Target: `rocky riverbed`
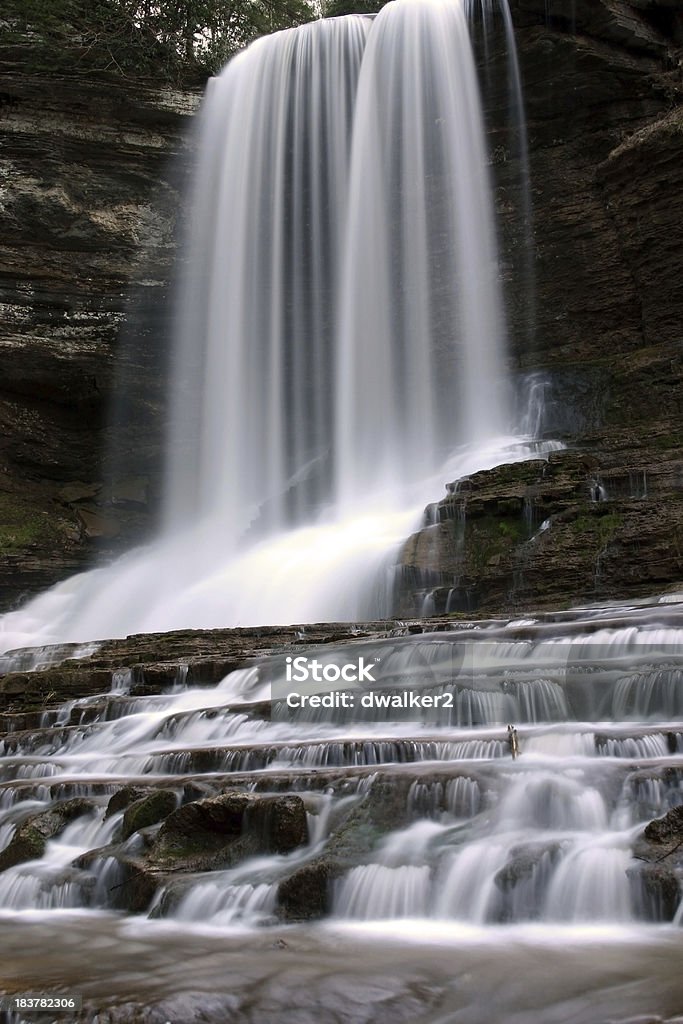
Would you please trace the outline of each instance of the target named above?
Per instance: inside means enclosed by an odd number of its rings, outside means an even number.
[[[682,605],[674,600],[494,621],[441,620],[187,632],[6,655],[0,685],[0,906],[4,991],[78,992],[85,999],[79,1022],[252,1021],[320,1019],[338,1024],[401,1020],[576,1022],[674,1021],[683,1011],[678,960],[683,843],[683,744],[680,672]],[[329,667],[365,659],[376,675],[362,693],[451,695],[448,713],[392,714],[375,710],[324,714],[286,708],[287,656]],[[510,721],[518,727],[520,756],[512,759],[505,729]]]

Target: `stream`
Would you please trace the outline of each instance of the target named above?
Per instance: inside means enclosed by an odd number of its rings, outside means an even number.
[[[683,606],[671,601],[599,608],[511,622],[461,623],[435,633],[413,634],[398,626],[390,638],[297,649],[297,655],[320,667],[371,664],[374,680],[345,684],[355,707],[287,708],[286,694],[339,692],[337,683],[294,683],[284,651],[232,672],[215,687],[192,687],[181,664],[171,691],[142,697],[129,694],[133,674],[124,668],[114,673],[110,692],[46,710],[33,731],[6,731],[0,749],[0,850],[15,849],[21,828],[56,809],[72,808],[37,856],[0,870],[0,942],[5,992],[75,992],[83,997],[82,1021],[318,1021],[329,1022],[428,1021],[568,1024],[672,1020],[683,1013],[677,851],[652,859],[643,845],[643,827],[683,803],[683,691],[680,662],[683,639]],[[305,810],[305,838],[277,851],[256,847],[209,863],[153,864],[160,837],[179,810],[237,793],[251,801],[295,799]],[[144,797],[161,790],[169,796],[163,818],[122,837],[125,807],[106,813],[110,799],[129,785]],[[154,878],[144,909],[126,906],[129,861]],[[419,696],[420,708],[385,708],[376,696]],[[520,754],[512,758],[506,728],[517,728]],[[240,842],[259,830],[245,814]],[[9,1014],[12,1024],[36,1017]]]

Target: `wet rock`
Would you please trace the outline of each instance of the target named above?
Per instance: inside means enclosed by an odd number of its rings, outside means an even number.
[[[244,831],[257,837],[265,852],[285,854],[308,842],[308,828],[304,801],[296,794],[262,798],[257,796],[257,802],[247,806],[243,822]]]
[[[375,780],[369,791],[354,805],[347,812],[335,826],[326,845],[327,854],[347,867],[365,862],[368,854],[375,850],[386,834],[409,823],[408,793],[412,780],[404,775],[382,777]]]
[[[163,876],[148,869],[144,863],[135,859],[123,856],[116,859],[118,869],[111,877],[111,884],[100,894],[105,896],[105,904],[108,909],[121,910],[134,914],[146,912],[163,883]]]
[[[634,887],[634,901],[640,916],[646,920],[660,922],[673,920],[681,900],[681,889],[678,872],[663,863],[644,864],[628,870],[628,874]]]
[[[331,904],[331,883],[344,872],[342,867],[327,857],[305,865],[279,884],[277,898],[278,914],[282,920],[292,923],[320,919],[330,912]]]
[[[149,866],[142,855],[143,851],[132,847],[130,841],[124,844],[115,843],[83,853],[72,862],[72,867],[89,877],[97,897],[97,905],[116,910],[123,910],[133,913],[142,913],[147,910],[157,891],[163,885],[164,875]]]
[[[133,913],[143,913],[147,911],[159,888],[163,883],[163,878],[156,873],[147,869],[145,865],[138,861],[130,859],[121,860],[122,877],[116,888],[112,890],[111,906],[115,909],[120,909]]]
[[[671,539],[683,534],[683,500],[678,482],[683,464],[673,436],[663,423],[649,434],[650,426],[637,437],[632,429],[626,439],[616,427],[594,435],[593,441],[600,454],[566,450],[550,453],[547,462],[513,465],[472,475],[468,491],[448,496],[437,505],[438,523],[409,537],[402,550],[398,578],[398,613],[419,615],[428,594],[435,614],[471,612],[497,614],[501,609],[530,610],[566,606],[568,594],[572,601],[647,595],[673,586],[683,571],[683,559]],[[622,380],[629,376],[634,398],[626,403],[634,411],[638,393],[649,393],[642,383],[646,366],[670,383],[672,400],[683,388],[683,364],[671,376],[671,358],[662,347],[638,358],[638,371],[624,360]],[[524,514],[512,514],[509,507],[516,495],[523,501]],[[596,501],[592,484],[598,478],[608,497]],[[656,413],[643,411],[641,416],[656,417]],[[667,365],[655,369],[661,358]]]
[[[89,812],[95,806],[91,800],[76,798],[52,806],[51,808],[30,817],[18,826],[9,844],[0,854],[0,872],[18,864],[41,858],[44,853],[47,842],[57,836],[75,819]]]
[[[159,790],[151,794],[135,801],[127,806],[124,814],[121,829],[121,836],[122,840],[129,838],[133,833],[162,821],[175,810],[178,802],[176,794],[168,790]]]
[[[142,696],[162,692],[177,683],[180,676],[191,686],[214,686],[232,671],[250,663],[254,659],[305,647],[357,639],[387,637],[394,626],[394,622],[369,622],[361,624],[325,623],[308,626],[304,639],[300,625],[281,627],[256,627],[210,630],[186,630],[152,634],[142,634],[93,645],[95,652],[83,657],[82,645],[66,644],[42,649],[37,655],[35,650],[27,649],[0,656],[0,710],[6,713],[41,713],[70,699],[110,693],[114,673],[126,667],[131,671],[131,696]],[[257,714],[269,716],[269,705],[262,703],[256,707]]]
[[[121,525],[115,518],[104,515],[97,509],[92,507],[79,507],[77,511],[78,516],[82,523],[85,536],[91,539],[116,537],[120,532]]]
[[[183,173],[175,158],[192,146],[184,130],[200,100],[201,90],[166,88],[162,82],[91,72],[84,83],[82,63],[29,31],[19,47],[26,57],[15,64],[18,41],[8,47],[9,22],[0,25],[0,85],[4,146],[0,172],[0,190],[6,197],[0,210],[0,249],[3,271],[0,284],[2,372],[0,386],[0,608],[91,563],[98,552],[112,553],[142,537],[158,503],[161,402],[167,312],[158,300],[165,293],[175,250],[175,225]],[[102,462],[115,434],[130,454],[125,466],[116,466],[107,486],[102,485]],[[126,392],[126,407],[116,427],[107,414],[116,378]],[[133,352],[118,340],[127,322],[138,341]],[[5,531],[8,507],[22,529]],[[62,64],[58,73],[49,59],[50,48]],[[141,280],[133,299],[129,287],[136,276]],[[145,246],[144,273],[139,267],[140,246]],[[21,521],[24,505],[31,514]]]
[[[509,891],[521,882],[530,879],[541,865],[543,860],[550,864],[555,862],[562,848],[559,842],[553,843],[528,844],[512,851],[512,857],[503,868],[498,871],[494,879],[496,886],[505,891]]]
[[[132,803],[139,801],[150,793],[150,790],[131,786],[125,786],[114,793],[109,800],[104,816],[106,820],[114,814],[126,809]]]
[[[672,921],[680,902],[683,877],[683,805],[672,808],[666,815],[649,822],[634,844],[633,855],[639,863],[628,871],[636,889],[636,898],[644,917],[657,921]]]
[[[610,214],[618,231],[620,246],[639,286],[643,335],[647,345],[667,340],[675,344],[681,341],[681,319],[683,315],[683,282],[678,261],[683,247],[683,224],[677,215],[671,220],[672,206],[679,212],[683,185],[683,107],[679,106],[632,135],[612,151],[607,159],[598,169],[599,179],[604,189]]]
[[[683,844],[683,805],[675,807],[662,817],[654,820],[647,825],[643,833],[643,838],[654,845],[672,848]]]
[[[498,900],[497,920],[504,922],[516,921],[520,919],[534,919],[541,916],[549,879],[561,855],[563,844],[559,842],[541,842],[524,844],[512,850],[510,859],[496,875],[494,881],[500,892]]]
[[[305,844],[308,838],[305,808],[300,797],[292,795],[264,796],[236,791],[230,791],[219,796],[183,805],[166,818],[149,855],[150,864],[166,870],[209,870],[234,864],[245,858],[260,853],[285,853]]]

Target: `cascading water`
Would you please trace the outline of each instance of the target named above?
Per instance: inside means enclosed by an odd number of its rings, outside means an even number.
[[[357,708],[347,716],[318,709],[286,710],[267,698],[290,691],[284,652],[229,674],[214,687],[194,688],[184,676],[165,693],[135,697],[123,670],[113,670],[110,692],[69,701],[29,732],[7,726],[0,751],[0,950],[8,987],[68,987],[85,995],[87,1024],[108,1006],[123,1022],[139,1015],[166,1020],[226,1020],[239,1011],[247,1022],[267,1024],[286,1007],[303,1019],[324,1013],[345,1024],[382,1020],[372,992],[411,1008],[405,1021],[432,1020],[437,996],[443,1021],[581,1024],[671,1020],[682,1007],[678,855],[671,845],[643,848],[643,826],[683,804],[683,693],[678,666],[683,648],[683,604],[665,604],[554,614],[546,620],[477,625],[429,635],[404,635],[298,650],[326,667],[361,656],[375,667],[376,680],[355,692],[377,696],[421,694],[432,701],[422,713]],[[269,829],[286,827],[298,805],[305,825],[290,848],[263,849]],[[517,722],[521,753],[513,760],[505,734],[508,722]],[[219,811],[237,798],[246,806],[237,827]],[[25,846],[37,830],[50,838],[32,856]],[[168,845],[172,821],[194,822]],[[434,714],[433,701],[443,694],[452,696],[446,711]],[[199,808],[209,807],[213,830],[204,826]],[[268,803],[270,816],[256,817],[259,802]]]
[[[504,359],[505,336],[484,130],[466,6],[455,0],[396,0],[377,16],[331,19],[261,39],[230,63],[208,90],[201,118],[198,162],[190,203],[186,272],[179,293],[169,441],[165,524],[158,541],[105,568],[73,578],[0,621],[1,648],[182,628],[386,617],[392,612],[391,558],[449,479],[537,454],[512,436]]]
[[[506,432],[507,414],[502,365],[504,331],[480,100],[466,17],[462,5],[422,3],[388,6],[370,33],[359,80],[350,175],[349,204],[340,322],[337,418],[339,441],[339,487],[341,500],[354,506],[378,490],[400,500],[415,482],[437,472],[458,437],[463,443],[483,443]]]
[[[85,995],[85,1021],[143,1019],[266,1022],[290,1019],[528,1024],[670,1019],[681,1012],[679,855],[646,846],[643,826],[683,804],[683,609],[674,595],[658,604],[554,614],[547,619],[468,625],[425,636],[393,635],[307,651],[302,636],[296,650],[329,668],[358,655],[375,668],[371,705],[334,713],[286,708],[286,653],[275,654],[202,689],[182,659],[161,694],[143,665],[113,668],[108,692],[2,717],[0,765],[0,958],[8,991],[70,988]],[[529,453],[508,439],[502,317],[476,79],[463,7],[434,0],[398,0],[377,17],[331,21],[261,41],[237,59],[211,87],[202,117],[202,153],[195,183],[188,277],[180,299],[165,531],[155,546],[61,585],[2,621],[3,647],[191,625],[366,617],[384,612],[380,567],[445,482]],[[43,648],[2,665],[17,671],[50,667],[58,653]],[[544,383],[531,381],[529,420],[540,430]],[[506,730],[513,722],[522,752],[513,760]],[[418,715],[403,700],[413,693],[429,699]]]
[[[277,532],[290,523],[310,520],[323,503],[330,502],[330,461],[337,447],[334,432],[334,373],[337,294],[347,206],[348,170],[357,83],[370,21],[362,16],[324,22],[260,40],[230,63],[210,84],[201,115],[199,154],[192,205],[188,268],[180,309],[169,454],[168,513],[171,524],[185,526],[189,520],[218,518],[225,538],[222,550],[230,554],[254,518],[263,532]]]

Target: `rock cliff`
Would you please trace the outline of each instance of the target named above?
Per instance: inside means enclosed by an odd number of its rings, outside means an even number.
[[[680,582],[683,571],[683,527],[681,426],[683,327],[683,13],[672,0],[511,0],[528,121],[530,195],[520,191],[521,150],[507,89],[509,61],[501,22],[488,50],[485,98],[489,123],[514,371],[546,396],[540,430],[569,446],[546,461],[479,474],[439,500],[402,553],[401,612],[476,610],[496,611],[666,590]],[[0,43],[0,606],[5,607],[85,565],[98,553],[108,555],[146,535],[158,503],[164,345],[170,306],[149,300],[169,294],[183,151],[198,95],[129,80],[29,73],[14,51]],[[125,396],[112,423],[107,414],[116,374],[123,374]],[[118,463],[106,458],[117,435]]]
[[[163,306],[150,298],[167,293],[175,244],[175,215],[188,125],[200,95],[114,76],[82,79],[74,74],[38,73],[14,46],[3,45],[0,34],[0,607],[5,607],[86,565],[98,551],[105,553],[141,537],[153,515],[158,488],[159,387]],[[110,404],[116,378],[123,379],[127,400],[112,422]],[[129,455],[119,464],[106,465],[114,429],[120,451]]]

